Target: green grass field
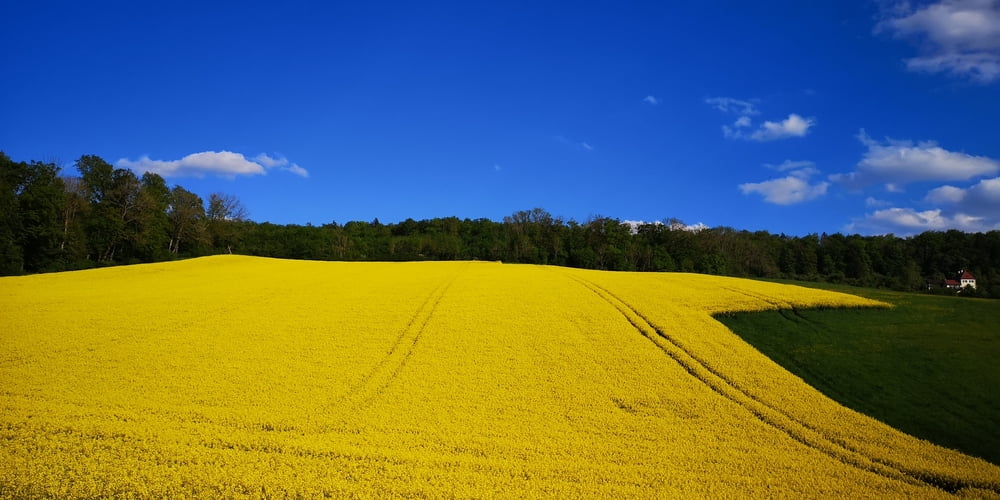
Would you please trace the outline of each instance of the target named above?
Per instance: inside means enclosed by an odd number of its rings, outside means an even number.
[[[892,303],[897,307],[885,310],[815,310],[754,313],[717,318],[732,330],[765,354],[830,397],[849,407],[874,417],[915,436],[1000,464],[1000,301],[936,296],[822,284],[795,282],[800,285],[840,291]]]

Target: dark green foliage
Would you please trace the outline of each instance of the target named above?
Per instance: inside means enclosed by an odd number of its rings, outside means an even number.
[[[63,177],[62,180],[65,188],[62,218],[62,238],[60,245],[63,269],[75,269],[89,267],[87,258],[88,254],[86,227],[90,206],[87,200],[87,187],[81,177]]]
[[[170,237],[168,250],[175,255],[183,253],[191,255],[199,255],[205,253],[209,243],[209,239],[204,205],[202,199],[195,194],[179,186],[175,186],[170,193],[166,215],[171,225]]]
[[[1000,386],[1000,329],[1000,310],[995,301],[974,300],[841,286],[825,285],[820,287],[869,297],[894,304],[896,308],[885,310],[817,310],[753,313],[718,318],[728,327],[762,352],[830,397],[847,406],[874,417],[908,433],[1000,464],[1000,402],[997,391]]]
[[[15,274],[159,260],[216,253],[233,253],[297,259],[392,261],[427,260],[485,260],[628,271],[677,271],[749,277],[794,279],[954,295],[955,291],[927,286],[928,280],[939,284],[963,268],[978,277],[978,288],[961,293],[965,296],[1000,298],[1000,233],[929,232],[913,237],[810,234],[801,238],[724,228],[689,228],[676,219],[638,225],[599,215],[582,222],[555,217],[541,208],[515,212],[501,221],[450,217],[385,224],[380,221],[281,226],[248,221],[246,210],[236,197],[213,192],[207,201],[180,186],[169,188],[161,176],[148,172],[140,179],[126,169],[117,169],[97,156],[84,155],[75,163],[81,177],[58,177],[55,165],[13,162],[0,152],[0,274]]]
[[[0,151],[0,274],[5,275],[18,274],[23,272],[23,250],[19,243],[19,235],[21,231],[21,220],[18,199],[18,183],[21,167]]]
[[[0,258],[5,259],[0,265],[0,270],[8,274],[18,274],[24,272],[41,272],[61,269],[62,216],[64,204],[64,184],[58,175],[59,169],[56,165],[33,161],[29,163],[12,161],[0,151]]]
[[[167,213],[170,206],[171,192],[163,178],[157,174],[146,172],[141,178],[137,202],[135,222],[134,248],[136,258],[145,262],[165,260],[170,257],[169,246],[171,234],[171,225]]]
[[[800,279],[911,291],[927,291],[927,280],[937,283],[965,268],[978,278],[978,288],[962,295],[1000,298],[1000,231],[972,234],[957,232],[933,233],[949,257],[944,259],[922,254],[921,236],[906,239],[893,236],[811,235],[800,237],[741,231],[726,227],[692,230],[676,220],[650,224],[630,225],[609,217],[595,217],[583,223],[553,217],[542,209],[515,212],[501,222],[484,219],[460,219],[453,217],[417,221],[410,219],[394,223],[352,221],[342,225],[305,226],[244,223],[238,237],[232,239],[232,251],[263,256],[333,260],[358,260],[381,261],[473,259],[626,271],[681,271],[748,277]],[[228,251],[215,240],[212,252]],[[936,288],[929,291],[954,295],[954,291]]]
[[[24,268],[28,272],[51,271],[60,269],[60,251],[59,247],[62,237],[62,216],[64,200],[64,184],[58,176],[59,168],[52,164],[45,164],[34,161],[27,165],[24,187],[18,197],[21,222],[21,232],[20,245],[24,252]]]

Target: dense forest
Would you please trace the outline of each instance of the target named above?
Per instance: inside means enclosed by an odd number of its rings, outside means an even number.
[[[940,293],[954,293],[936,285],[964,269],[977,276],[978,289],[963,291],[963,295],[1000,298],[1000,233],[928,232],[910,237],[829,234],[790,236],[723,228],[691,227],[676,219],[638,224],[600,216],[581,222],[555,217],[540,208],[514,213],[503,220],[444,218],[383,224],[377,220],[302,226],[252,222],[237,197],[214,192],[207,201],[180,186],[169,187],[162,177],[151,172],[138,176],[130,170],[116,168],[97,156],[83,155],[75,164],[78,175],[64,175],[55,164],[35,161],[15,162],[0,151],[0,276],[157,261],[221,253],[301,259],[392,261],[425,260],[480,260],[556,265],[608,270],[692,272],[758,278],[778,278],[833,282],[910,291],[925,290]]]

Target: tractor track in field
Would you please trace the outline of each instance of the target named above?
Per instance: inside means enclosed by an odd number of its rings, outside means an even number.
[[[458,272],[437,285],[425,299],[406,325],[399,333],[385,356],[362,376],[360,380],[335,402],[333,406],[347,406],[358,408],[369,406],[374,399],[384,392],[386,388],[396,380],[410,359],[430,320],[445,294],[458,277]]]
[[[986,489],[1000,495],[1000,485],[988,483],[977,483],[955,478],[944,478],[913,469],[897,462],[889,459],[868,456],[858,448],[846,441],[826,436],[819,427],[798,419],[776,406],[758,397],[746,389],[739,388],[736,383],[719,374],[722,378],[754,400],[778,413],[821,435],[827,440],[849,451],[866,457],[874,462],[884,465],[930,485],[940,488],[952,493],[967,487]],[[811,320],[803,315],[801,310],[789,304],[784,304],[764,295],[729,287],[721,287],[725,290],[759,300],[773,306],[774,310],[790,321],[798,321],[811,322]],[[793,317],[787,316],[789,310]]]
[[[840,441],[829,438],[813,427],[762,400],[727,377],[696,356],[675,339],[657,327],[639,311],[600,285],[576,276],[569,276],[613,307],[630,323],[635,330],[652,342],[693,377],[720,396],[733,402],[742,407],[763,423],[783,433],[799,443],[853,467],[891,479],[914,485],[932,486],[952,494],[966,487],[981,488],[1000,493],[995,484],[977,484],[957,478],[945,478],[910,469],[900,465],[869,456]]]

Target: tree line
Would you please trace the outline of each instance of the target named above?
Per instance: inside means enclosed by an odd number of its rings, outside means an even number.
[[[236,229],[245,220],[246,210],[235,197],[218,193],[212,194],[206,207],[202,198],[180,186],[169,187],[160,175],[148,172],[139,177],[129,169],[116,168],[97,156],[84,155],[75,164],[79,176],[61,176],[58,165],[38,161],[16,162],[0,151],[0,275],[4,275],[71,270],[98,266],[152,262],[232,250]]]
[[[221,253],[300,259],[365,261],[484,260],[628,271],[677,271],[759,278],[778,278],[840,283],[914,291],[924,290],[965,269],[977,276],[978,288],[966,295],[1000,298],[1000,232],[929,231],[912,237],[817,234],[795,236],[738,230],[729,227],[693,228],[676,219],[647,223],[627,223],[615,218],[596,216],[582,222],[555,217],[541,208],[516,212],[500,221],[451,217],[389,223],[356,221],[320,225],[283,225],[253,222],[236,196],[212,193],[207,202],[180,186],[169,187],[161,176],[148,172],[139,177],[127,169],[116,169],[97,156],[82,156],[75,164],[79,176],[62,176],[56,164],[37,162],[14,162],[0,151],[0,274],[8,275],[157,261]],[[947,292],[935,285],[931,291]]]

